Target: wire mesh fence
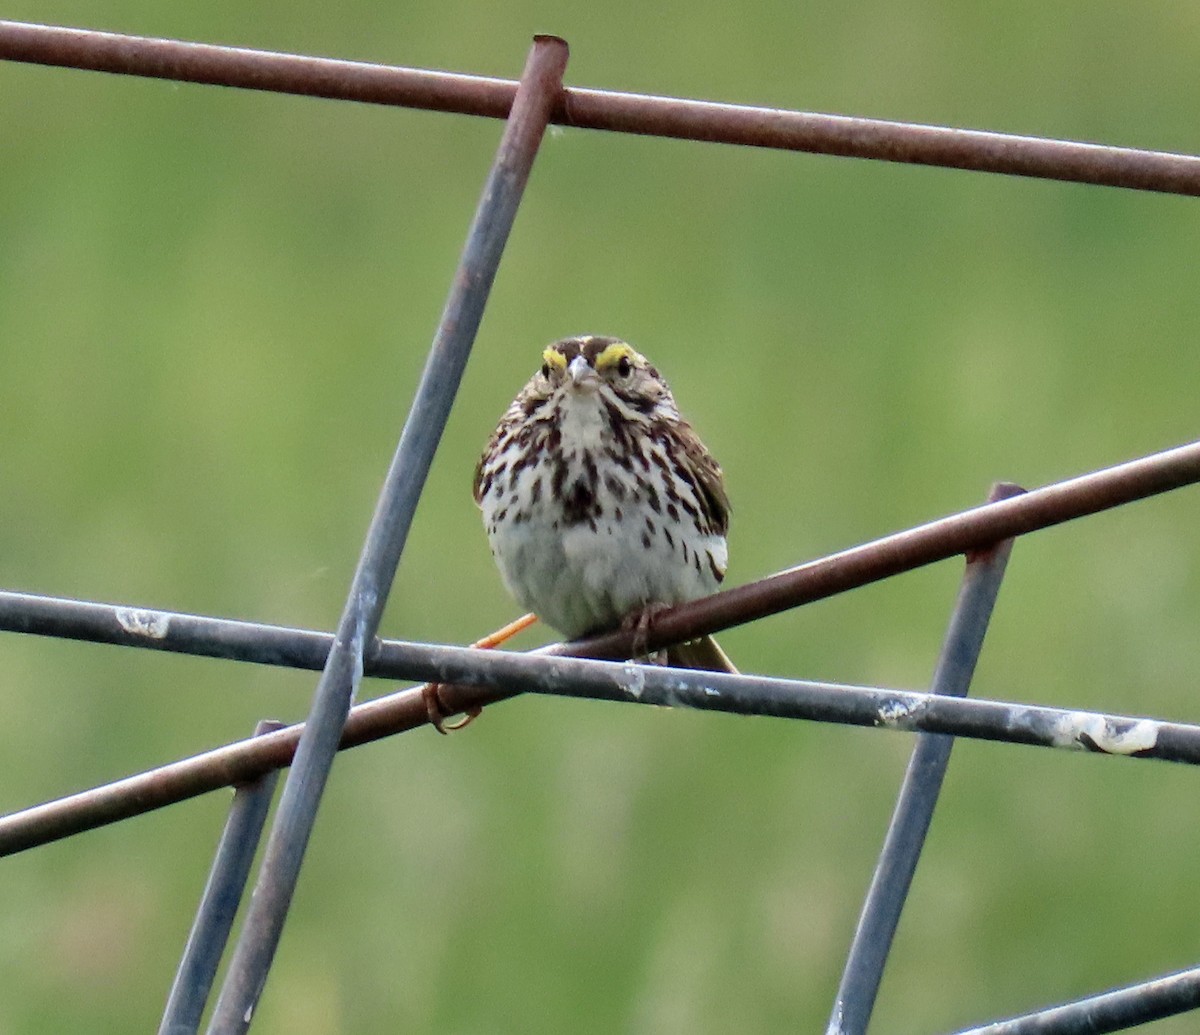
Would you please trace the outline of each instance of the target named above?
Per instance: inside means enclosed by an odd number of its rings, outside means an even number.
[[[468,712],[528,692],[842,723],[920,733],[829,1021],[829,1034],[866,1032],[891,943],[933,812],[954,736],[1200,764],[1200,725],[965,698],[1014,538],[1200,481],[1200,444],[1189,444],[1029,491],[1000,485],[984,505],[672,609],[655,618],[642,643],[627,629],[525,655],[378,639],[378,624],[420,495],[544,130],[550,124],[861,157],[1193,195],[1200,194],[1200,157],[915,125],[565,88],[566,45],[555,37],[536,38],[521,83],[0,21],[0,57],[11,60],[505,118],[506,127],[335,634],[142,608],[0,592],[0,626],[6,630],[322,671],[306,724],[279,729],[259,728],[255,737],[0,818],[0,854],[9,855],[228,785],[239,789],[159,1032],[181,1035],[198,1027],[271,801],[273,771],[290,767],[246,914],[207,1031],[234,1032],[250,1028],[278,943],[335,752],[426,724],[430,717],[420,688],[353,705],[363,676],[436,682],[453,712]],[[774,614],[958,555],[966,555],[967,568],[930,693],[751,676],[688,672],[627,662],[635,647],[652,650]],[[1000,1033],[1115,1031],[1200,1006],[1198,972],[1187,971],[971,1031]]]

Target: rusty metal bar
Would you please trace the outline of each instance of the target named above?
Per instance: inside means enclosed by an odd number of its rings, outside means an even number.
[[[410,678],[442,683],[470,680],[483,685],[496,701],[526,692],[846,724],[1132,756],[1200,765],[1200,726],[991,700],[957,699],[917,692],[754,676],[707,673],[650,666],[393,641],[393,660]],[[9,855],[256,777],[266,770],[289,765],[302,728],[294,725],[278,732],[237,742],[105,785],[0,817],[0,856]],[[344,750],[425,725],[429,717],[420,688],[409,688],[356,706],[350,712],[340,745]]]
[[[847,959],[827,1029],[827,1035],[865,1035],[887,959],[941,789],[953,745],[953,737],[924,733],[917,738]],[[930,689],[933,694],[966,697],[1012,548],[1012,538],[989,549],[968,554],[966,568]],[[1025,491],[1014,485],[998,484],[989,495],[990,503]]]
[[[0,59],[110,73],[415,108],[506,119],[519,86],[516,81],[409,68],[55,26],[0,20]]]
[[[575,127],[973,170],[1189,195],[1200,195],[1200,157],[1000,133],[588,89],[566,89],[551,120]],[[505,118],[511,106],[518,84],[509,80],[0,20],[0,58],[41,64],[500,118]]]
[[[158,1035],[195,1035],[239,905],[270,806],[278,776],[278,771],[268,771],[253,781],[237,786],[209,876],[167,1002]],[[255,728],[255,737],[283,728],[283,723],[264,719]]]
[[[265,850],[254,893],[208,1029],[210,1035],[237,1035],[248,1030],[277,948],[321,798],[364,667],[365,654],[376,633],[422,489],[462,377],[494,278],[554,103],[561,89],[569,48],[557,37],[539,36],[534,40],[502,138],[483,191],[417,391],[376,507],[335,638],[320,679]]]
[[[1017,497],[987,504],[818,559],[777,574],[681,605],[657,617],[646,638],[646,650],[656,649],[758,619],[961,554],[1015,537],[1200,481],[1200,442],[1195,442],[1040,488]],[[633,632],[617,631],[563,646],[563,652],[582,657],[629,657],[633,643]],[[478,702],[455,700],[449,691],[442,698],[457,707]]]

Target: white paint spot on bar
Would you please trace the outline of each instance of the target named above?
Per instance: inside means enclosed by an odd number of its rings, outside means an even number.
[[[129,634],[152,639],[163,639],[168,634],[171,616],[157,611],[120,607],[115,610],[116,619],[122,628]]]
[[[891,728],[907,728],[910,721],[918,709],[918,705],[899,700],[889,700],[878,708],[878,724]]]
[[[1156,747],[1159,724],[1151,720],[1138,720],[1130,724],[1117,724],[1100,715],[1082,712],[1073,712],[1056,721],[1051,738],[1056,746],[1080,749],[1092,749],[1107,753],[1129,755]]]
[[[640,700],[645,687],[645,675],[640,666],[631,662],[624,665],[622,670],[626,680],[621,684],[624,691],[634,698]]]

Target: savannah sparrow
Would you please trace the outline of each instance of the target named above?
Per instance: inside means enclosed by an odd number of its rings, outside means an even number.
[[[569,639],[649,619],[654,609],[713,593],[724,577],[727,561],[726,535],[730,511],[721,469],[678,410],[669,387],[656,369],[627,343],[613,337],[583,336],[561,340],[544,349],[541,366],[502,417],[476,468],[474,488],[494,556],[507,587],[518,602]],[[668,651],[668,664],[734,670],[716,643],[707,637]]]

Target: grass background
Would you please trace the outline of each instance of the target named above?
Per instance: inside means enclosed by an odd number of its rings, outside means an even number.
[[[574,332],[620,333],[651,355],[727,472],[734,508],[731,579],[736,583],[979,502],[996,478],[1034,486],[1194,438],[1200,308],[1194,270],[1200,211],[1193,200],[956,172],[570,131],[552,131],[541,153],[385,615],[385,634],[464,643],[514,615],[490,561],[468,486],[483,440],[550,340]],[[333,625],[501,127],[496,122],[2,63],[0,67],[0,584],[15,589],[326,628]],[[266,1033],[760,1032],[821,1030],[911,741],[906,735],[550,700],[516,700],[449,740],[420,732],[346,755],[337,763],[255,1031]],[[515,77],[534,31],[558,32],[573,44],[569,83],[1199,152],[1193,93],[1200,16],[1187,5],[1062,2],[689,5],[416,2],[250,6],[10,1],[5,17]],[[959,745],[878,1002],[878,1032],[939,1032],[1196,963],[1196,775],[1185,768],[965,742]],[[1016,548],[973,690],[975,694],[1194,720],[1199,606],[1194,489],[1026,538]],[[222,793],[3,861],[0,904],[0,1032],[145,1032],[156,1025],[229,799]],[[301,718],[313,676],[10,635],[0,639],[0,810],[9,811],[242,737],[259,717]],[[919,688],[927,686],[961,569],[951,562],[727,634],[722,641],[745,670]],[[1190,1032],[1181,1018],[1146,1030]]]

